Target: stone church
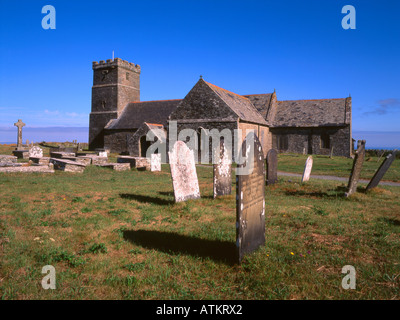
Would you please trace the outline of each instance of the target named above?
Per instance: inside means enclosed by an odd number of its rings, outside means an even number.
[[[112,152],[144,157],[151,142],[146,140],[146,133],[154,128],[158,139],[167,140],[169,121],[176,121],[178,132],[187,128],[193,129],[200,134],[202,129],[231,129],[242,129],[244,139],[246,129],[254,130],[263,146],[264,156],[272,147],[282,152],[317,154],[343,156],[350,157],[353,151],[353,144],[351,134],[351,98],[279,101],[275,92],[263,94],[241,95],[229,91],[207,82],[201,78],[183,99],[150,101],[140,101],[140,77],[141,69],[139,65],[117,58],[93,63],[92,109],[90,114],[89,135],[89,149],[108,148]]]

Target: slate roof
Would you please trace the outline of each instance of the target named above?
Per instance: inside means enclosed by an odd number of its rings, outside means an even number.
[[[340,126],[348,124],[346,121],[346,98],[340,99],[331,99],[309,100],[299,100],[277,101],[276,109],[276,113],[271,126],[274,127],[306,127],[329,126]]]
[[[231,109],[235,114],[239,116],[240,119],[246,121],[260,124],[267,125],[266,121],[256,108],[252,103],[251,100],[243,96],[234,93],[227,90],[214,85],[205,81],[204,81]]]
[[[246,98],[248,98],[257,110],[262,116],[265,119],[267,115],[268,107],[270,104],[273,93],[268,93],[270,94],[258,94],[246,95],[242,95]]]
[[[153,124],[160,124],[166,126],[168,116],[175,110],[178,105],[182,100],[178,99],[176,100],[162,100],[156,101],[134,102],[127,104],[119,118],[115,120],[110,121],[104,129],[137,129],[145,122]]]

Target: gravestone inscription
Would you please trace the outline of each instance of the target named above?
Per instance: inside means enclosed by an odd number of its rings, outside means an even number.
[[[237,175],[236,196],[236,250],[237,260],[240,264],[245,255],[251,253],[261,246],[265,244],[265,164],[262,147],[257,136],[251,131],[243,142],[241,152],[246,151],[246,163],[242,164],[238,164],[238,169],[248,165],[252,166],[252,170],[249,170],[250,174],[245,174]]]

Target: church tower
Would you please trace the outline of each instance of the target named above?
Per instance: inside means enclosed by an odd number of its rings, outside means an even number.
[[[92,99],[92,104],[90,116],[89,131],[89,146],[90,150],[104,147],[104,128],[110,120],[118,118],[126,105],[130,102],[136,102],[140,101],[140,74],[141,70],[140,66],[118,58],[113,59],[115,60],[110,59],[106,61],[93,62],[93,76]]]

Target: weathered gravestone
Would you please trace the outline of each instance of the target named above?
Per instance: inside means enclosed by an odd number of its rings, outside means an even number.
[[[39,158],[43,157],[43,151],[40,147],[34,146],[33,147],[29,149],[29,157]]]
[[[303,175],[301,181],[301,183],[303,183],[307,181],[309,181],[313,164],[313,160],[312,156],[309,156],[306,161],[304,170]]]
[[[369,183],[366,188],[366,190],[369,190],[376,187],[387,171],[395,159],[396,157],[397,150],[395,150],[391,153],[393,154],[389,154],[378,169]]]
[[[216,198],[217,196],[230,195],[232,192],[232,183],[231,176],[232,166],[232,162],[230,157],[231,153],[225,146],[224,142],[221,140],[219,152],[216,156],[215,162],[217,162],[213,164],[213,197]]]
[[[266,184],[269,185],[276,183],[278,181],[277,172],[278,159],[277,155],[277,151],[274,149],[270,149],[267,154],[266,161]]]
[[[357,145],[358,145],[354,160],[353,161],[353,165],[347,189],[348,189],[344,196],[348,197],[356,191],[357,186],[360,176],[365,156],[365,145],[366,141],[364,140],[359,140]]]
[[[151,171],[155,172],[156,171],[161,171],[161,154],[151,154]]]
[[[196,170],[195,164],[195,160],[193,150],[190,150],[183,141],[178,141],[174,144],[172,152],[168,152],[172,179],[175,199],[176,203],[177,202],[185,201],[191,199],[196,199],[200,198],[200,193]]]
[[[265,165],[262,148],[257,136],[251,131],[246,137],[242,145],[241,155],[246,149],[246,163],[242,164],[238,164],[237,173],[243,168],[248,166],[252,167],[251,173],[247,174],[238,174],[236,180],[237,180],[236,191],[236,213],[237,217],[236,222],[236,239],[237,259],[240,264],[244,255],[251,253],[259,247],[265,244]]]

